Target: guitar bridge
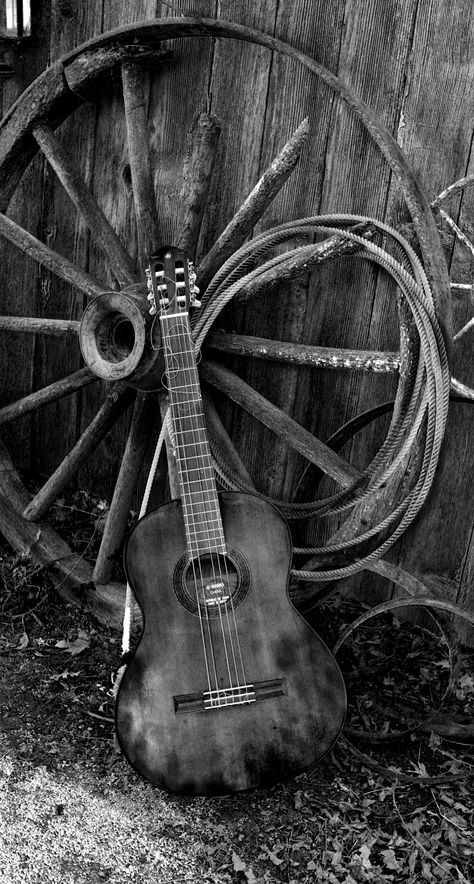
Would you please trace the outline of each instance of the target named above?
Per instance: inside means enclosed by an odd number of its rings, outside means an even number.
[[[226,688],[209,691],[203,693],[203,702],[205,710],[235,705],[240,705],[255,702],[256,700],[254,685],[244,685],[231,688]]]
[[[286,679],[274,679],[254,683],[196,693],[177,695],[173,697],[175,714],[206,711],[233,706],[246,705],[251,703],[287,695]]]

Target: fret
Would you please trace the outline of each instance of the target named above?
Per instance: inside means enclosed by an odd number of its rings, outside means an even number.
[[[186,405],[201,405],[201,400],[193,400],[190,399],[186,400],[182,400],[174,404],[181,406]],[[197,417],[204,417],[204,411],[194,411],[192,415],[188,416]]]
[[[213,487],[215,483],[215,475],[213,467],[210,465],[200,465],[196,467],[179,462],[178,467],[183,477],[183,483],[188,484],[195,484],[200,481],[200,484],[204,487]],[[201,479],[197,476],[190,476],[188,481],[186,481],[186,477],[192,473],[201,473]],[[187,464],[191,464],[189,460]]]
[[[196,530],[191,533],[191,539],[199,542],[200,539],[204,539],[206,538],[215,542],[221,538],[222,536],[221,532],[214,532],[203,529],[204,530]]]
[[[194,387],[200,391],[200,386],[199,382],[189,382],[186,384],[176,384],[172,383],[172,387],[170,389],[170,395],[181,389],[187,391],[185,392],[190,392],[190,388]],[[173,369],[171,373],[173,375],[175,370]],[[171,380],[174,381],[174,376]]]
[[[198,440],[201,442],[207,442],[207,435],[205,426],[201,425],[190,429],[192,430],[182,429],[178,428],[176,424],[183,420],[191,419],[193,417],[191,415],[179,417],[173,416],[173,429],[178,433],[182,435],[189,435],[191,431],[196,433],[200,433],[204,434],[204,439]]]
[[[182,501],[182,506],[188,553],[192,555],[212,551],[226,553],[226,548],[216,486],[215,473],[205,426],[205,419],[194,346],[192,341],[188,313],[182,313],[178,322],[174,316],[171,324],[166,321],[172,317],[161,316],[165,360],[172,419],[172,440],[175,450]]]
[[[205,466],[193,468],[186,466],[183,469],[183,473],[189,474],[196,472],[202,475],[202,473],[208,470],[210,474],[209,476],[204,476],[202,481],[205,481],[211,482],[214,478],[214,470],[212,466]],[[188,484],[194,482],[201,481],[201,480],[191,478],[188,482]]]
[[[220,510],[217,501],[216,502],[215,511],[216,515],[215,520],[209,516],[210,510],[209,506],[205,509],[197,510],[191,508],[191,505],[185,506],[183,501],[183,516],[189,520],[189,516],[193,517],[202,515],[206,517],[205,521],[211,522],[220,520]]]
[[[198,556],[203,554],[216,553],[225,554],[226,550],[225,545],[220,545],[213,548],[206,545],[200,544],[193,546],[188,544],[188,552],[191,559]]]
[[[192,442],[179,442],[179,448],[204,447],[210,451],[209,445],[207,437],[201,439],[197,439]],[[185,430],[176,430],[176,435],[187,437],[189,437],[191,431]],[[205,453],[199,456],[204,456]]]
[[[202,446],[204,445],[208,447],[209,445],[207,438],[205,440],[199,441],[195,443],[179,443],[179,445],[180,449],[185,448],[192,448],[198,446]],[[190,434],[185,434],[188,435]]]
[[[194,496],[199,498],[208,495],[213,499],[217,500],[217,494],[215,489],[205,489],[193,491],[186,489],[184,493],[185,493],[187,498],[193,497]],[[192,501],[188,502],[192,504]]]
[[[192,353],[188,350],[181,350],[172,348],[172,353],[174,357],[179,356],[185,356],[192,357],[192,361],[190,357],[190,365],[185,367],[185,370],[194,370],[195,367],[194,362],[194,349]],[[169,335],[168,337],[171,338],[178,337],[178,336]]]
[[[197,473],[201,474],[202,478],[200,481],[199,477],[190,478],[188,484],[197,482],[206,483],[213,486],[215,476],[213,468],[210,464],[206,465],[205,464],[195,467],[185,464],[180,464],[180,468],[182,469],[183,475],[187,475],[190,473]],[[192,457],[188,462],[188,463],[192,462]],[[208,475],[205,474],[207,470]]]

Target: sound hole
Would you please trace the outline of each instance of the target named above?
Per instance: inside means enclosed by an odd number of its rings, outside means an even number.
[[[190,560],[187,553],[182,556],[177,565],[174,577],[174,589],[181,604],[194,615],[200,614],[207,618],[217,618],[227,614],[241,604],[249,591],[250,583],[250,571],[247,561],[238,550],[228,548],[227,554],[206,552]]]

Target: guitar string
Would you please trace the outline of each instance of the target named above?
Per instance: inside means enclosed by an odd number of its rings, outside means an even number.
[[[214,482],[209,490],[210,477],[206,480],[202,471],[198,479],[202,492],[214,492],[215,499],[214,504],[220,538],[212,537],[209,520],[204,523],[207,536],[207,545],[214,582],[223,584],[229,588],[229,599],[232,605],[233,601],[230,589],[230,583],[225,555],[226,549]],[[225,622],[223,616],[223,605],[218,603],[218,612],[222,636],[223,646],[229,678],[229,685],[231,689],[238,687],[239,674],[233,638],[229,620],[226,613],[228,638],[226,636]],[[186,356],[190,364],[186,366],[188,374],[185,385],[186,389],[195,389],[199,392],[196,400],[202,409],[202,402],[196,368],[194,350],[190,332],[188,314],[180,329],[185,334],[181,334],[179,344],[181,350]],[[194,441],[196,442],[196,431],[204,433],[204,441],[199,440],[199,445],[203,450],[199,456],[208,460],[205,469],[212,471],[210,452],[207,447],[207,439],[204,426],[200,427],[196,410],[191,418]],[[222,558],[226,566],[226,581],[222,569]],[[228,644],[233,665],[233,675],[230,666]],[[221,546],[221,556],[213,547]],[[234,686],[234,678],[238,684]]]
[[[221,604],[217,603],[223,643],[230,688],[239,687],[239,667],[237,661],[237,656],[239,657],[243,686],[247,684],[241,644],[238,629],[226,553],[226,547],[218,507],[217,511],[219,517],[222,549],[221,555],[212,549],[211,534],[209,528],[209,520],[206,524],[208,539],[208,549],[214,581],[222,583],[228,587],[229,601],[225,601],[227,626],[232,659],[237,686],[233,684]],[[182,316],[185,320],[184,326],[179,323],[174,323],[178,330],[179,352],[187,357],[191,357],[190,365],[185,365],[184,370],[185,379],[184,389],[189,391],[194,387],[200,392],[196,403],[202,402],[196,368],[195,356],[190,327],[188,313],[183,311]],[[202,615],[197,585],[197,578],[195,565],[196,559],[190,551],[191,562],[194,576],[196,601],[200,618],[203,645],[209,684],[210,684],[210,675],[207,657],[207,651],[202,622]],[[205,427],[199,427],[196,411],[191,416],[191,423],[196,422],[196,426],[192,428],[194,447],[197,454],[200,445],[204,447],[207,440],[205,433]],[[206,616],[215,682],[218,690],[218,683],[209,612],[205,606]],[[187,516],[188,530],[194,526],[195,545],[198,550],[200,542],[198,536],[195,515],[191,499],[190,504],[191,516],[195,525],[190,525]],[[232,625],[228,610],[230,606],[237,647],[236,655],[232,633]],[[204,588],[204,579],[201,560],[198,555],[197,559],[199,566],[201,584]],[[196,441],[196,431],[204,431],[204,443]],[[199,477],[199,483],[201,487],[201,498],[204,498],[203,490],[209,491],[203,484],[203,473]],[[208,464],[204,469],[212,469],[212,464],[210,460],[210,452],[206,451]],[[171,336],[168,332],[168,354],[173,352],[170,342]],[[185,492],[184,474],[181,468],[182,487]],[[225,575],[222,570],[222,560],[224,564]],[[173,388],[174,393],[178,392]],[[174,285],[174,280],[170,280]]]
[[[209,636],[210,654],[210,660],[209,660],[203,620],[202,611],[197,593],[197,578],[195,566],[195,560],[191,558],[191,566],[193,570],[194,582],[196,590],[196,605],[197,605],[204,659],[209,691],[212,691],[211,669],[214,673],[214,683],[217,683],[217,671],[214,651],[212,645],[212,638],[209,624],[207,624]],[[173,401],[172,383],[170,379],[171,371],[171,359],[174,358],[171,343],[171,339],[168,331],[169,325],[169,321],[163,313],[160,320],[166,369],[168,378],[168,387],[171,405]],[[180,484],[183,488],[183,480],[181,459],[177,455],[176,462],[178,471],[180,478]],[[172,425],[174,426],[175,420],[172,407],[171,412]],[[178,438],[175,432],[175,445],[178,446]]]
[[[197,526],[192,498],[189,499],[189,507],[186,498],[188,481],[185,480],[180,457],[178,459],[180,470],[184,509],[188,531],[191,538],[194,529],[194,544],[197,552],[202,542],[198,536]],[[205,580],[202,565],[202,560],[200,556],[192,556],[192,549],[190,555],[194,575],[196,602],[200,616],[202,611],[198,586],[195,563],[198,563],[200,582],[204,590]],[[179,352],[183,363],[183,356],[194,356],[192,345],[189,340],[186,348],[186,337],[182,335],[182,323],[174,322],[178,333],[173,335],[178,339]],[[209,608],[205,606],[206,619],[208,630],[209,644],[211,649],[215,679],[215,689],[219,690],[219,685],[215,662],[215,655],[212,637],[212,626]],[[229,681],[231,687],[233,682],[221,608],[218,608],[223,642],[224,651]],[[194,387],[193,374],[185,362],[183,370],[184,380],[183,388],[188,396]],[[214,582],[217,583],[217,574],[213,554],[210,533],[207,529],[209,556],[213,573]],[[199,457],[196,435],[196,426],[191,427],[196,456]],[[179,405],[179,397],[176,385],[171,385],[175,404]],[[198,480],[201,487],[201,499],[204,499],[202,476],[202,472]],[[187,415],[192,425],[196,419],[195,414]],[[177,414],[179,408],[175,407],[174,413]],[[168,337],[169,343],[172,337],[169,333]],[[205,645],[204,652],[207,656],[207,650]],[[176,433],[176,441],[180,437]],[[189,490],[189,495],[193,494]]]
[[[199,391],[199,386],[196,374],[193,345],[190,336],[188,325],[188,316],[186,312],[184,324],[177,323],[180,333],[178,337],[181,355],[186,357],[184,373],[185,377],[184,389],[188,391],[194,388]],[[216,537],[212,538],[209,519],[195,521],[196,512],[191,499],[191,515],[194,521],[196,544],[198,550],[203,541],[198,538],[197,526],[204,524],[204,530],[207,536],[207,552],[211,567],[214,584],[222,583],[222,573],[220,565],[219,554],[212,547],[220,545]],[[205,437],[203,441],[197,439],[197,432],[205,428],[199,426],[196,410],[189,417],[194,446],[197,461],[204,459],[206,452]],[[222,608],[218,601],[217,607],[221,630],[223,647],[230,687],[234,687],[224,623],[222,616]],[[215,488],[209,489],[208,482],[204,478],[202,467],[196,481],[199,481],[201,499],[204,500],[204,492],[211,493]],[[225,550],[222,527],[220,523],[220,514],[215,500],[215,512],[218,517],[217,525],[221,538],[220,544],[223,552]],[[232,639],[230,635],[231,655],[233,657],[235,677],[238,679]],[[193,401],[195,405],[202,401],[199,394]],[[211,620],[208,606],[205,606],[209,621]],[[210,468],[210,459],[208,454],[207,470]],[[201,556],[197,557],[201,568]],[[220,687],[217,681],[216,690]]]
[[[217,557],[219,568],[219,575],[221,579],[225,576],[224,585],[228,587],[229,597],[229,602],[225,604],[225,611],[235,675],[237,683],[236,687],[243,686],[247,684],[241,644],[235,611],[235,607],[229,572],[225,539],[221,522],[221,530],[223,553],[222,557]],[[196,360],[188,314],[186,320],[186,344],[191,358],[192,372],[196,380],[196,387],[199,392],[202,413],[203,408],[196,365]],[[212,475],[212,485],[215,490],[215,479],[205,427],[203,429],[207,451],[208,467]],[[237,655],[235,648],[232,633],[232,623],[234,629],[237,648]],[[222,622],[222,613],[221,606],[219,606],[219,614]],[[220,518],[220,512],[216,496],[216,506]],[[237,657],[238,656],[240,664],[240,680],[239,677],[239,668]],[[224,575],[222,571],[222,560],[224,565]],[[229,617],[229,606],[231,611],[231,617]],[[238,684],[241,679],[241,685]]]

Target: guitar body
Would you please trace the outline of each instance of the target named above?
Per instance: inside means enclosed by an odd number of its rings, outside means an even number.
[[[181,503],[175,500],[154,510],[139,521],[129,536],[125,556],[127,576],[144,615],[143,634],[121,681],[116,704],[116,730],[121,749],[133,767],[154,785],[185,794],[219,794],[274,784],[308,769],[332,747],[343,725],[346,705],[345,687],[338,667],[330,651],[292,605],[287,592],[292,547],[286,522],[272,505],[253,494],[226,492],[218,495],[227,548],[225,565],[227,603],[205,602],[205,593],[217,592],[204,555],[198,563],[197,597],[191,586],[196,583],[196,563],[189,565]],[[252,702],[240,701],[238,691],[232,691],[233,702],[227,706],[227,673],[241,662],[245,665],[244,684]],[[204,702],[210,678],[220,705],[210,708]]]

